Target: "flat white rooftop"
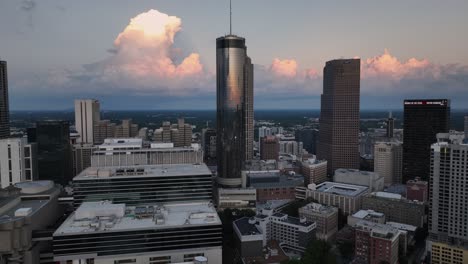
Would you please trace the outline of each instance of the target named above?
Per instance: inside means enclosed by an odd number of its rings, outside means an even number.
[[[329,193],[346,196],[355,197],[366,192],[369,188],[365,186],[356,185],[348,184],[333,182],[327,182],[329,181],[317,185],[313,184],[309,184],[308,189],[315,191]]]
[[[191,176],[200,175],[210,175],[212,174],[206,164],[164,164],[160,165],[141,165],[121,166],[99,167],[89,167],[73,178],[74,181],[79,180],[97,179],[120,178],[145,177]]]
[[[195,203],[152,205],[154,206],[127,206],[124,204],[113,204],[109,202],[100,201],[102,202],[85,202],[73,213],[72,213],[56,231],[53,236],[89,233],[101,233],[123,231],[129,231],[163,229],[178,227],[198,226],[209,225],[219,225],[221,222],[215,209],[211,203],[205,202]]]

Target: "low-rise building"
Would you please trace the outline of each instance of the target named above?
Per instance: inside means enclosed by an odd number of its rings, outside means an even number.
[[[256,199],[257,201],[256,192],[255,188],[216,188],[217,196],[217,204],[219,209],[232,208],[252,208],[252,209],[256,207]]]
[[[409,180],[406,185],[406,198],[409,200],[413,200],[423,202],[427,202],[428,200],[428,183],[427,181],[423,181],[418,178],[414,179],[416,180]]]
[[[0,191],[0,263],[19,263],[30,264],[49,263],[53,262],[52,256],[51,241],[47,239],[51,234],[50,230],[63,214],[58,202],[58,197],[60,193],[60,189],[54,185],[53,181],[34,181],[30,182],[21,182]]]
[[[323,160],[319,160],[314,157],[310,159],[304,160],[300,162],[301,168],[301,173],[303,174],[305,183],[306,186],[312,183],[319,184],[326,181],[327,179],[327,161]]]
[[[270,200],[295,200],[295,187],[304,185],[304,181],[303,177],[292,172],[287,174],[288,175],[281,174],[279,170],[272,171],[247,171],[243,172],[247,178],[247,187],[255,188],[257,193],[257,202],[264,202]]]
[[[423,226],[425,218],[425,208],[424,203],[410,200],[404,198],[400,195],[391,193],[383,192],[374,192],[364,196],[362,202],[362,209],[370,209],[382,213],[386,216],[386,220],[389,221],[407,224],[419,227]]]
[[[211,203],[187,203],[157,204],[142,206],[128,206],[124,204],[115,204],[102,202],[85,202],[73,213],[66,220],[53,234],[53,243],[54,261],[103,264],[114,263],[176,263],[194,261],[196,257],[203,256],[210,263],[222,263],[222,227],[221,222],[215,209]],[[82,244],[86,240],[86,247]]]
[[[364,259],[366,263],[375,264],[385,263],[394,264],[398,264],[399,253],[400,231],[397,229],[390,226],[366,221],[359,221],[355,227],[355,255]]]
[[[384,178],[377,173],[368,171],[364,171],[353,169],[336,169],[333,178],[335,182],[351,184],[360,185],[369,187],[371,192],[379,191],[383,191],[384,187]]]
[[[291,217],[285,214],[279,213],[274,213],[273,210],[263,209],[259,214],[254,217],[244,217],[233,222],[233,226],[236,236],[236,243],[240,251],[242,257],[249,257],[263,255],[263,249],[270,241],[275,240],[284,248],[303,252],[309,242],[315,238],[316,223],[308,221],[304,218]]]
[[[345,214],[352,214],[361,209],[362,201],[362,197],[369,192],[369,188],[365,186],[331,182],[325,182],[318,185],[310,184],[306,187],[296,187],[296,199],[304,199],[311,198],[319,203],[339,208]]]
[[[298,209],[300,218],[306,218],[308,221],[316,223],[317,227],[316,235],[318,239],[320,239],[328,241],[334,238],[338,230],[338,208],[332,206],[328,206],[316,203],[310,203],[305,206]]]
[[[436,264],[463,264],[468,263],[468,250],[466,247],[447,244],[447,243],[429,241],[429,246],[431,253],[431,263]]]
[[[347,224],[354,227],[359,222],[364,220],[367,221],[376,223],[385,224],[385,215],[382,213],[376,212],[372,210],[359,210],[359,211],[353,214],[354,215],[349,215],[347,219]]]

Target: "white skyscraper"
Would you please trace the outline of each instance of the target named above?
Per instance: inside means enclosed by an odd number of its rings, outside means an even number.
[[[402,144],[399,142],[377,142],[374,146],[374,172],[378,173],[379,175],[384,177],[384,182],[386,186],[396,183],[402,183]]]
[[[80,99],[75,101],[75,125],[76,129],[80,136],[77,141],[79,143],[87,143],[94,144],[94,137],[93,139],[94,132],[94,125],[100,121],[100,104],[98,100],[92,99]]]
[[[0,140],[0,176],[1,188],[4,188],[19,182],[37,180],[37,151],[35,143],[28,144],[26,138],[10,138]]]

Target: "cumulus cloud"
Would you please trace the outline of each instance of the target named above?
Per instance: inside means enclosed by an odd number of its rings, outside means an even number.
[[[104,89],[110,92],[127,91],[137,94],[185,95],[207,88],[205,84],[211,75],[205,71],[198,53],[193,53],[183,56],[184,52],[174,46],[175,36],[181,31],[182,21],[178,17],[165,14],[156,10],[150,10],[134,17],[120,34],[116,38],[110,51],[111,56],[104,60],[83,66],[83,68],[76,71],[63,71],[55,72],[49,79],[54,86],[85,87]]]
[[[277,58],[275,58],[272,63],[270,67],[271,71],[278,76],[292,78],[292,77],[296,77],[297,72],[297,68],[298,66],[296,61],[291,59],[286,59],[282,60]]]

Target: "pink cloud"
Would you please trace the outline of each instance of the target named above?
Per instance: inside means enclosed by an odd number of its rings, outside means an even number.
[[[282,77],[294,78],[297,74],[297,71],[298,65],[296,61],[292,59],[286,59],[282,60],[277,58],[275,58],[272,63],[270,67],[271,71],[276,75]]]

